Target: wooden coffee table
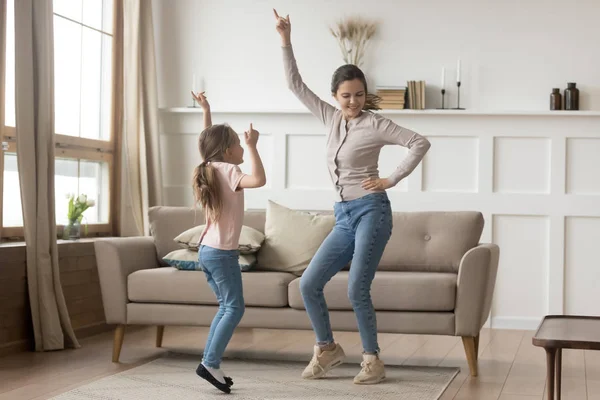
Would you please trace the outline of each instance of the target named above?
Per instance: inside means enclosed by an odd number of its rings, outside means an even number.
[[[556,389],[556,399],[560,400],[561,396],[562,349],[600,350],[600,317],[584,316],[556,315],[549,315],[544,317],[537,330],[532,340],[533,345],[545,348],[547,359],[547,388],[548,400],[554,400],[554,394]]]

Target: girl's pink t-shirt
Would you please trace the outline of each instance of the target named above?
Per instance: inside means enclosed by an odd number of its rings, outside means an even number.
[[[216,170],[219,183],[222,202],[222,209],[219,220],[215,223],[211,222],[206,223],[208,226],[200,240],[200,244],[223,250],[237,250],[239,246],[239,240],[243,222],[244,212],[244,190],[238,187],[242,178],[246,176],[237,165],[221,162],[211,162],[210,164]]]

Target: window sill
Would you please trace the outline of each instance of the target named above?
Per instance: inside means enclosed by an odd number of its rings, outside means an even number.
[[[97,240],[111,238],[111,236],[104,236],[100,237],[96,237],[82,238],[78,240],[65,240],[61,239],[57,240],[57,244],[60,248],[61,245],[71,245],[79,243],[92,243]],[[26,247],[26,241],[8,241],[0,243],[0,248]]]

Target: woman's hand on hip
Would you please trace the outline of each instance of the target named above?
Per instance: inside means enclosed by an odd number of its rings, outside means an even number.
[[[289,46],[291,43],[291,24],[290,19],[288,14],[285,18],[279,16],[279,15],[275,9],[273,9],[276,20],[276,31],[280,34],[282,41],[282,46]]]
[[[372,178],[368,178],[364,180],[361,183],[362,188],[366,190],[386,190],[392,187],[394,187],[393,186],[392,182],[388,179]]]

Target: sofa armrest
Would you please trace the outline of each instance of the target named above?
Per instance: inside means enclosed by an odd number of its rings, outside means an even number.
[[[126,306],[128,302],[127,285],[127,277],[132,273],[139,270],[159,267],[155,243],[152,237],[123,237],[98,240],[94,242],[95,251],[106,322],[114,324],[127,324]]]
[[[499,247],[494,244],[481,244],[465,253],[459,266],[457,284],[457,291],[455,307],[455,328],[457,336],[478,336],[490,312],[498,267],[499,255]]]

